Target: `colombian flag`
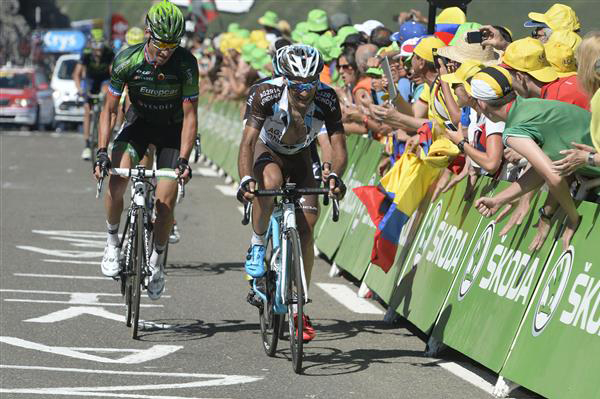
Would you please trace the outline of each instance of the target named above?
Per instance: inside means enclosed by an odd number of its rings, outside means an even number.
[[[379,266],[387,273],[393,264],[397,250],[401,230],[425,196],[430,186],[437,178],[441,170],[449,165],[453,159],[459,154],[457,147],[444,137],[424,146],[429,151],[421,158],[412,153],[404,153],[401,157],[381,180],[379,186],[368,186],[358,187],[352,190],[365,206],[372,220],[376,227],[376,231],[371,256],[371,262]]]

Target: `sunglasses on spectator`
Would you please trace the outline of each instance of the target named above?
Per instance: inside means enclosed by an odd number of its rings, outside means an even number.
[[[287,83],[288,87],[293,90],[298,92],[309,91],[316,87],[319,82],[319,80],[317,79],[310,82],[295,82],[288,80]]]
[[[179,46],[180,42],[172,42],[172,43],[160,41],[155,39],[151,39],[150,41],[153,46],[157,49],[161,51],[171,51],[175,49]]]
[[[351,69],[353,67],[349,64],[337,64],[338,69],[343,70],[347,69]]]

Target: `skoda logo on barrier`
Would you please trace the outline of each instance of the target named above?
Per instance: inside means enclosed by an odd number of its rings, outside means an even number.
[[[571,245],[566,251],[562,253],[552,269],[546,281],[539,301],[537,305],[533,319],[532,332],[533,336],[537,336],[541,334],[550,321],[560,302],[562,296],[564,292],[572,269],[574,256],[574,249]]]
[[[486,227],[480,238],[472,251],[467,264],[460,286],[459,285],[458,300],[460,301],[464,298],[476,279],[482,267],[488,253],[494,233],[495,227],[495,222],[491,221]]]
[[[433,211],[429,214],[427,219],[424,221],[423,226],[422,233],[417,242],[416,250],[413,259],[413,266],[419,263],[423,254],[427,248],[437,228],[438,223],[442,208],[442,200],[440,200]]]

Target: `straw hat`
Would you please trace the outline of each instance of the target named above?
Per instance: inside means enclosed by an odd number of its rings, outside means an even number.
[[[461,63],[467,60],[475,60],[479,61],[485,65],[499,65],[500,59],[491,46],[486,46],[484,47],[478,43],[471,44],[466,42],[466,37],[467,33],[472,31],[466,31],[461,39],[456,41],[454,45],[441,48],[437,51],[438,55],[442,56],[451,60]]]

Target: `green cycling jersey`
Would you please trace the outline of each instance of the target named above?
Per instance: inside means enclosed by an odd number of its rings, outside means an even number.
[[[184,101],[196,101],[199,93],[197,59],[187,50],[179,46],[164,65],[156,66],[150,63],[147,59],[144,42],[121,51],[114,60],[109,89],[112,94],[120,97],[126,84],[133,110],[137,116],[149,122],[163,125],[181,122],[183,118],[183,109],[182,105]]]

